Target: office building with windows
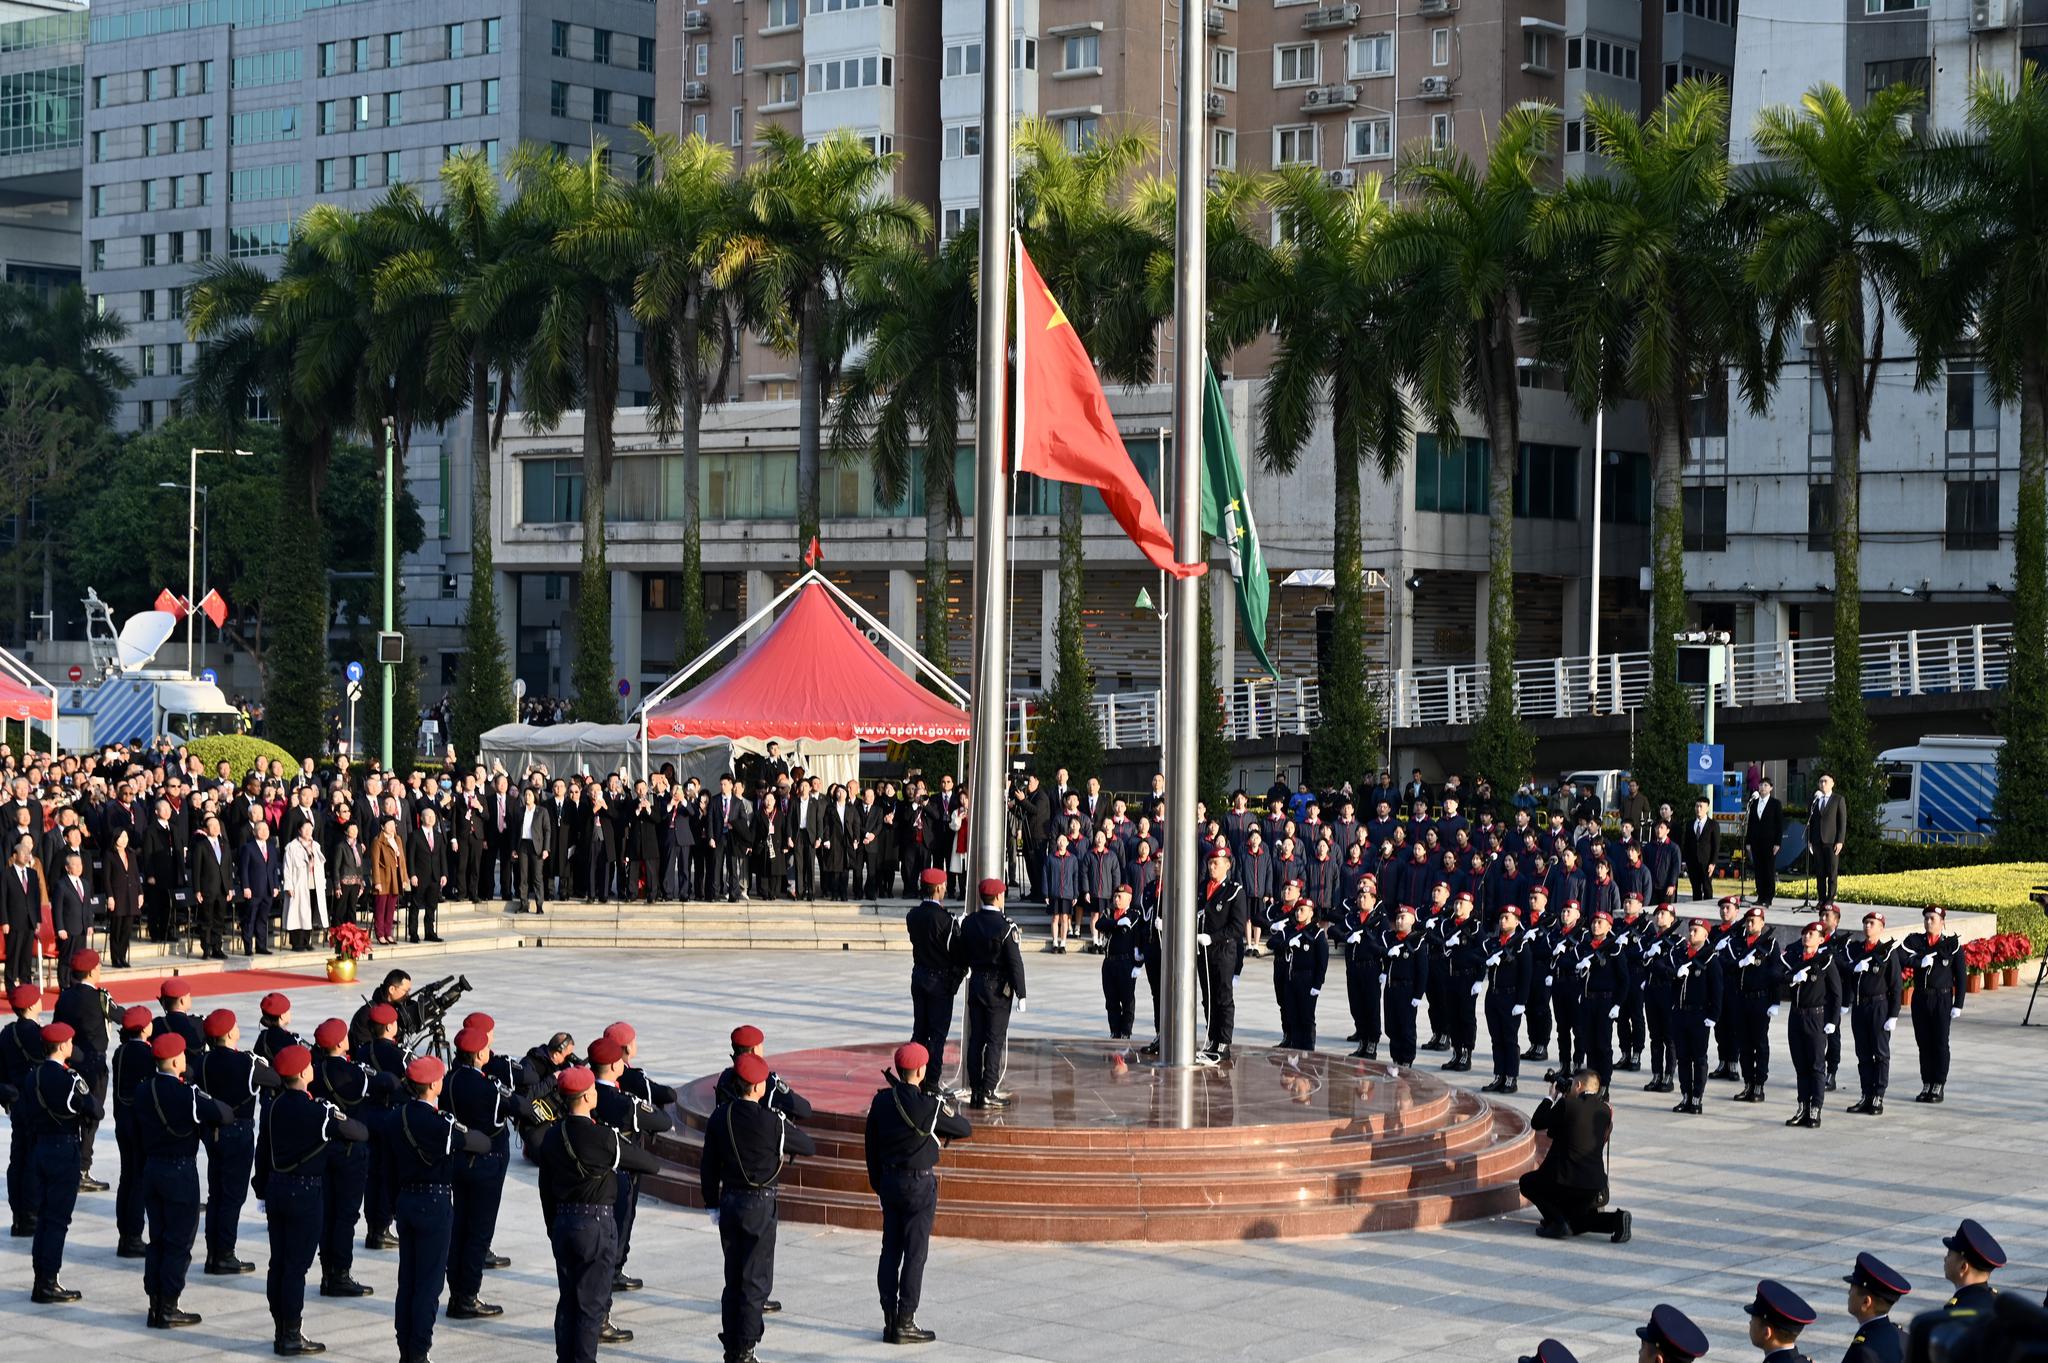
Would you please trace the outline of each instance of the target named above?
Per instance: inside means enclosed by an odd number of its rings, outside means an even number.
[[[83,68],[88,16],[84,5],[47,0],[0,0],[0,279],[40,291],[80,282],[81,169],[84,143]]]

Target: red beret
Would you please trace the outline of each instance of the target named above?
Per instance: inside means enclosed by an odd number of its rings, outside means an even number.
[[[235,1028],[237,1020],[235,1014],[230,1010],[222,1008],[211,1011],[204,1020],[203,1027],[204,1035],[210,1039],[222,1038]]]
[[[589,1090],[594,1086],[595,1080],[593,1072],[587,1067],[578,1066],[564,1069],[556,1075],[556,1088],[562,1093],[570,1095],[580,1094]]]
[[[1639,904],[1643,903],[1643,896],[1639,892],[1631,890],[1623,894],[1623,902],[1635,902]]]
[[[128,1007],[121,1015],[120,1025],[123,1030],[139,1032],[149,1027],[152,1020],[147,1008],[137,1005]]]
[[[1885,916],[1881,911],[1873,910],[1865,914],[1862,921],[1867,924],[1874,921],[1881,926],[1887,925]]]
[[[292,1044],[279,1050],[273,1060],[272,1067],[280,1076],[288,1078],[295,1077],[308,1071],[311,1065],[311,1053],[304,1045]]]
[[[1945,910],[1942,906],[1930,904],[1924,907],[1921,913],[1923,917],[1930,916],[1937,916],[1945,919]]]
[[[897,1070],[905,1072],[924,1067],[929,1063],[929,1054],[926,1047],[919,1043],[912,1041],[899,1046],[894,1053],[894,1063]]]
[[[48,1046],[53,1046],[75,1039],[75,1029],[69,1024],[61,1022],[52,1022],[41,1027],[41,1039]]]
[[[398,1020],[397,1009],[388,1003],[378,1003],[370,1007],[368,1011],[368,1019],[372,1024],[381,1026],[395,1024]]]
[[[159,999],[171,999],[187,997],[192,993],[190,982],[182,977],[174,976],[164,980],[159,986]]]
[[[280,1017],[289,1012],[291,1008],[290,1000],[283,993],[272,992],[264,995],[259,1002],[259,1011],[266,1017]]]
[[[454,1040],[457,1051],[475,1055],[488,1049],[489,1037],[487,1033],[478,1029],[465,1027],[458,1032]]]
[[[71,969],[81,975],[91,972],[101,964],[101,959],[98,953],[90,948],[82,948],[74,953],[71,958]]]
[[[1226,862],[1230,861],[1230,854],[1226,847],[1219,845],[1211,849],[1208,855],[1209,860],[1221,860]]]
[[[1283,881],[1283,888],[1290,888],[1301,889],[1304,883],[1302,879],[1297,877],[1293,877]]]
[[[944,868],[932,867],[925,870],[920,877],[921,883],[928,886],[942,887],[947,883],[948,875]]]
[[[1579,910],[1582,906],[1580,900],[1573,898],[1568,898],[1562,906],[1562,910]]]
[[[1760,903],[1752,903],[1747,906],[1746,916],[1764,916],[1766,912],[1766,906]]]
[[[589,1045],[587,1055],[593,1066],[607,1066],[620,1063],[624,1057],[623,1048],[616,1042],[605,1036],[600,1036]]]
[[[1001,878],[989,877],[981,880],[978,884],[978,889],[981,895],[985,897],[999,896],[1006,891],[1006,884]]]
[[[733,1047],[743,1049],[764,1044],[765,1038],[760,1028],[752,1025],[742,1025],[731,1032],[731,1043]]]
[[[431,1056],[422,1056],[412,1060],[407,1066],[406,1077],[412,1084],[429,1085],[440,1081],[446,1074],[446,1064],[438,1058]]]
[[[489,1014],[481,1012],[472,1012],[463,1019],[462,1028],[466,1030],[473,1028],[489,1032],[495,1032],[495,1021]]]
[[[28,983],[21,983],[13,987],[8,993],[8,1002],[15,1011],[28,1011],[40,1006],[42,992],[39,986]]]
[[[1736,895],[1729,895],[1720,899],[1718,903],[1720,908],[1740,907],[1741,903],[1740,897]]]
[[[757,1055],[749,1053],[739,1057],[735,1062],[734,1069],[741,1082],[749,1086],[766,1083],[770,1073],[766,1060]]]
[[[324,1021],[315,1029],[314,1038],[316,1045],[326,1048],[340,1047],[347,1039],[347,1024],[338,1018],[331,1018]]]
[[[1116,888],[1115,893],[1120,894],[1135,894],[1134,887],[1128,883],[1121,883]]]
[[[1471,903],[1475,902],[1475,895],[1469,891],[1461,891],[1456,894],[1454,902],[1463,903]]]
[[[1814,920],[1802,925],[1801,933],[1816,932],[1824,934],[1827,932],[1827,927],[1822,921]]]
[[[1704,918],[1696,917],[1691,920],[1691,926],[1701,927],[1710,930],[1715,926],[1711,920]]]
[[[1544,896],[1546,900],[1550,897],[1547,888],[1540,885],[1530,887],[1529,893],[1532,898],[1539,894]]]
[[[186,1050],[186,1043],[182,1035],[173,1031],[168,1031],[152,1039],[151,1046],[153,1057],[160,1061],[184,1054]]]
[[[603,1035],[624,1047],[637,1041],[637,1030],[629,1023],[620,1020],[604,1028]]]
[[[1611,923],[1613,916],[1610,910],[1603,907],[1595,910],[1592,916],[1592,921],[1598,921],[1605,920]]]

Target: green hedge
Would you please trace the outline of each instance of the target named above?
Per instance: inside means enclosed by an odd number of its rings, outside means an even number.
[[[1847,875],[1839,882],[1838,897],[1844,903],[1898,906],[1914,910],[1935,902],[1952,911],[1995,912],[2000,933],[2025,933],[2040,950],[2048,936],[2048,921],[2030,897],[2034,885],[2048,884],[2048,863],[2007,861],[1964,869],[1934,868],[1874,875]]]
[[[210,774],[219,761],[227,760],[237,781],[246,776],[259,760],[265,762],[274,759],[282,762],[288,775],[298,769],[299,761],[283,748],[263,739],[239,735],[222,735],[193,739],[185,745],[188,751],[201,759]]]

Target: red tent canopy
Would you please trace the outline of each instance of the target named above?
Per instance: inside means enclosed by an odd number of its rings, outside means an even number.
[[[649,737],[820,740],[966,741],[971,728],[967,713],[920,686],[890,662],[834,603],[824,587],[813,581],[761,638],[714,676],[681,697],[656,705],[646,716]]]
[[[0,672],[0,720],[26,720],[33,719],[54,723],[56,710],[55,701],[52,695],[33,689]]]

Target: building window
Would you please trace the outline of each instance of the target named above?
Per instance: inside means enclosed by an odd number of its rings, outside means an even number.
[[[145,322],[152,322],[156,320],[156,294],[154,289],[145,289],[140,292],[138,303],[138,321]]]
[[[403,65],[404,34],[400,32],[384,34],[385,64],[387,68],[396,68]]]
[[[1211,81],[1217,88],[1234,91],[1237,87],[1237,52],[1235,48],[1219,47],[1211,49]]]
[[[1947,508],[1945,546],[1950,551],[1997,551],[2000,546],[2000,531],[1998,511],[1998,482],[1993,478],[1951,482],[1947,484]]]
[[[1064,35],[1062,42],[1062,70],[1069,72],[1100,69],[1100,34],[1093,32]]]
[[[1726,25],[1734,23],[1735,0],[1665,0],[1665,12],[1675,14],[1680,13]]]
[[[611,31],[604,29],[592,29],[592,51],[591,60],[596,63],[609,65],[611,63],[612,35]]]
[[[768,0],[767,13],[767,28],[778,29],[793,27],[799,23],[802,10],[802,0]]]
[[[944,131],[944,158],[950,160],[977,157],[981,154],[981,125],[977,123],[949,125]]]
[[[731,74],[739,75],[745,72],[745,41],[743,35],[733,35],[732,42]]]
[[[320,77],[330,77],[338,73],[339,51],[339,43],[332,41],[318,43],[317,52],[317,70]]]
[[[1214,169],[1233,172],[1237,167],[1237,138],[1234,130],[1225,128],[1214,128],[1211,135],[1211,161]]]
[[[767,93],[764,104],[771,109],[797,105],[801,98],[800,78],[797,72],[772,72],[767,75]],[[739,145],[737,136],[734,145]]]
[[[283,106],[274,108],[251,111],[232,115],[231,138],[234,145],[256,144],[296,139],[298,135],[296,123],[296,106]]]
[[[1683,548],[1690,552],[1725,552],[1728,546],[1727,515],[1728,489],[1728,410],[1726,381],[1716,379],[1705,392],[1690,399],[1691,458],[1686,467],[1681,495],[1683,522]]]
[[[450,59],[460,59],[464,54],[463,23],[452,23],[445,26],[446,56]]]
[[[1727,488],[1725,483],[1690,485],[1682,489],[1683,549],[1687,552],[1725,552],[1728,547],[1727,516]]]
[[[1415,510],[1454,514],[1485,514],[1489,508],[1489,444],[1484,438],[1465,437],[1443,452],[1434,434],[1424,432],[1415,437]]]
[[[153,233],[145,233],[140,239],[140,262],[143,267],[154,267],[157,263],[157,236]]]
[[[1274,54],[1274,83],[1276,87],[1314,83],[1320,78],[1319,45],[1312,43],[1275,45]]]
[[[1311,124],[1275,127],[1273,134],[1273,162],[1274,166],[1299,165],[1315,165],[1318,161],[1315,129]]]
[[[402,179],[401,172],[401,153],[396,150],[390,150],[383,153],[383,182],[388,185],[400,183]]]
[[[89,268],[93,271],[98,272],[106,270],[106,242],[103,238],[90,241],[89,258]]]
[[[708,75],[710,62],[709,55],[710,49],[708,44],[704,43],[695,44],[693,56],[693,71],[695,76],[703,77]]]
[[[569,87],[565,82],[555,81],[550,84],[549,113],[559,119],[568,117]]]
[[[1998,490],[1999,416],[1987,375],[1977,370],[1951,369],[1947,381],[1946,410],[1947,546],[1950,550],[1996,550],[2000,541],[1997,512]]]
[[[366,36],[353,39],[352,50],[352,69],[359,72],[370,69],[370,39]]]
[[[637,38],[636,70],[649,73],[654,72],[656,59],[656,47],[654,39],[643,37]]]
[[[1431,62],[1433,66],[1445,66],[1450,63],[1451,41],[1451,31],[1447,28],[1438,28],[1431,31]]]
[[[483,83],[483,110],[485,114],[496,114],[500,112],[501,82],[500,78],[488,78]]]
[[[1563,130],[1564,150],[1569,154],[1575,154],[1584,150],[1584,121],[1579,118],[1565,121]]]
[[[945,50],[944,63],[944,74],[948,77],[979,75],[982,64],[982,46],[979,42],[949,45]]]
[[[294,197],[298,191],[298,166],[295,162],[232,171],[230,201],[243,202]]]
[[[1868,15],[1899,13],[1927,9],[1929,0],[1864,0],[1864,13]]]
[[[611,121],[611,91],[602,89],[592,89],[592,102],[591,123],[598,125],[609,125]]]
[[[1079,151],[1096,143],[1100,132],[1100,119],[1098,115],[1089,114],[1069,117],[1061,120],[1061,128],[1064,144],[1069,151]]]
[[[156,372],[156,348],[150,344],[138,347],[137,357],[138,361],[137,370],[138,375],[144,377],[154,376]]]
[[[570,24],[558,20],[551,23],[551,55],[558,57],[565,57],[569,56]]]
[[[1579,451],[1576,447],[1522,442],[1513,487],[1514,513],[1517,517],[1560,520],[1579,520]]]
[[[1349,125],[1348,159],[1355,161],[1386,158],[1392,156],[1392,130],[1390,118],[1353,119]]]
[[[1633,46],[1594,37],[1572,38],[1566,41],[1566,69],[1593,71],[1631,82],[1638,80],[1638,50]]]
[[[1865,94],[1867,99],[1895,85],[1905,85],[1919,92],[1924,98],[1929,90],[1930,61],[1928,57],[1919,56],[1865,63]]]
[[[1808,551],[1822,553],[1831,551],[1833,538],[1833,417],[1824,381],[1817,374],[1809,379],[1809,427],[1807,469],[1808,495]]]
[[[1430,144],[1433,150],[1443,150],[1451,146],[1453,141],[1453,116],[1445,112],[1431,115],[1430,126]]]
[[[1647,453],[1608,449],[1605,453],[1607,467],[1602,483],[1602,520],[1609,524],[1650,525],[1653,519],[1653,482],[1650,457]]]
[[[1019,38],[1013,42],[1013,68],[1025,70],[1037,70],[1038,43],[1035,38]]]
[[[403,91],[389,91],[384,93],[383,104],[384,126],[398,126],[403,120]]]
[[[744,130],[744,111],[742,106],[732,106],[729,111],[729,145],[736,147],[741,146]]]
[[[137,423],[138,429],[146,431],[152,429],[155,424],[155,403],[151,400],[142,400],[137,403]]]
[[[182,343],[173,342],[166,345],[166,370],[168,374],[175,376],[184,374],[184,347]]]
[[[700,112],[694,115],[692,121],[692,135],[699,138],[708,139],[708,115]]]
[[[186,314],[186,288],[182,286],[172,286],[167,291],[167,315],[172,320],[182,320]],[[181,261],[183,257],[181,246],[176,253],[176,259]],[[180,238],[183,234],[177,234]]]
[[[501,51],[501,20],[497,17],[484,19],[484,32],[483,51],[488,54],[495,54]],[[643,40],[651,45],[652,40]]]
[[[1350,38],[1348,46],[1348,74],[1354,78],[1387,75],[1392,72],[1393,38],[1392,33],[1377,33]]]
[[[1524,29],[1523,34],[1523,61],[1526,66],[1537,71],[1548,72],[1554,69],[1553,56],[1553,35],[1547,31],[1539,29]]]

